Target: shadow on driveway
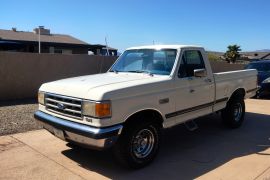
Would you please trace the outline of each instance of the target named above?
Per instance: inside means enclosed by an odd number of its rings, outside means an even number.
[[[69,158],[75,161],[82,167],[89,170],[94,171],[106,177],[114,179],[139,179],[148,179],[152,178],[157,179],[177,179],[181,178],[186,179],[193,179],[211,171],[233,159],[255,153],[259,154],[270,147],[270,143],[269,139],[270,135],[270,115],[251,113],[247,112],[245,120],[242,127],[239,129],[228,129],[223,126],[218,115],[212,115],[197,119],[196,121],[200,128],[193,132],[187,131],[183,125],[167,130],[164,133],[160,151],[155,161],[149,166],[143,169],[137,170],[129,170],[122,167],[115,163],[111,152],[101,152],[80,148],[76,148],[63,151],[62,153]],[[270,155],[261,153],[261,155]]]

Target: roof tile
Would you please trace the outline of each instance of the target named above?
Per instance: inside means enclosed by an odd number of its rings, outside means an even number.
[[[0,39],[5,40],[9,40],[28,41],[38,41],[38,34],[36,34],[33,32],[16,31],[8,30],[1,30],[0,28]],[[41,41],[42,42],[59,43],[76,44],[80,44],[87,45],[89,44],[85,42],[75,38],[69,35],[55,34],[51,34],[49,35],[40,35]]]

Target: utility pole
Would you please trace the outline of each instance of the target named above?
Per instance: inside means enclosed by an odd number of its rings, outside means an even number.
[[[39,51],[39,55],[41,52],[41,44],[40,40],[41,42],[40,37],[40,30],[41,26],[39,26],[38,34],[39,32],[38,39],[38,43]]]

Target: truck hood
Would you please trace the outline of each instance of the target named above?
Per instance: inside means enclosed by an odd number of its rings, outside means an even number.
[[[123,88],[129,86],[133,86],[135,85],[149,83],[153,81],[156,81],[158,77],[147,75],[149,74],[127,73],[105,73],[101,74],[82,76],[78,77],[59,80],[43,84],[40,88],[40,91],[68,96],[86,99],[98,100],[102,100],[103,95],[109,91]]]

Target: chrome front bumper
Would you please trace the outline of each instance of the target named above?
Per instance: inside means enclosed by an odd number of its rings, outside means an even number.
[[[105,149],[111,147],[117,140],[120,134],[123,127],[122,125],[118,125],[110,127],[102,128],[93,127],[86,125],[70,121],[53,116],[48,114],[41,111],[37,111],[34,115],[35,119],[43,126],[43,128],[47,130],[59,138],[68,142],[74,143],[92,148],[101,149]]]

